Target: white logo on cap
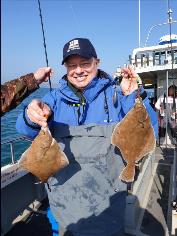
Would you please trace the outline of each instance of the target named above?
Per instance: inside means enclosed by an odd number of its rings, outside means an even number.
[[[78,40],[74,40],[69,42],[69,47],[67,51],[68,52],[72,50],[79,49],[80,49],[79,43]]]

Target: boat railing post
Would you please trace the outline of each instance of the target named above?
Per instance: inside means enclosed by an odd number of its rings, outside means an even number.
[[[15,164],[15,160],[14,149],[14,143],[12,142],[10,142],[11,156],[12,165],[13,164]]]
[[[149,65],[149,53],[147,53],[146,56],[146,61],[148,67]]]
[[[168,64],[168,56],[167,51],[165,51],[165,55],[164,64]]]
[[[129,62],[131,66],[132,64],[132,58],[130,54],[129,56]]]
[[[173,170],[172,174],[173,172],[172,177],[172,201],[176,200],[177,194],[176,179],[176,173],[177,175],[176,171],[177,159],[177,155],[176,148],[174,148],[174,154],[173,165],[172,169],[173,167],[172,172]]]
[[[155,51],[152,53],[153,57],[153,66],[155,66]]]
[[[177,50],[175,50],[174,53],[174,64],[177,64]]]
[[[159,65],[161,65],[161,52],[159,52]]]
[[[171,53],[171,63],[174,64],[174,50],[172,48]]]
[[[135,63],[136,67],[138,67],[137,54],[135,56]]]
[[[141,67],[143,67],[143,59],[144,55],[142,53],[141,55]]]

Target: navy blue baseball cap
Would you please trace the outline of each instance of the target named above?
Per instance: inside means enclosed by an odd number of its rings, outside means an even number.
[[[79,55],[85,58],[89,58],[87,59],[93,58],[91,57],[97,58],[97,55],[95,49],[89,39],[85,38],[74,38],[65,44],[63,50],[63,56],[62,65],[63,65],[67,58],[72,55]]]

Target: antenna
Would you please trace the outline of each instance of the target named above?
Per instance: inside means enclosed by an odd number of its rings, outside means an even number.
[[[139,9],[138,7],[139,11],[139,48],[141,45],[141,40],[140,36],[141,38],[140,31],[140,0],[139,1]]]

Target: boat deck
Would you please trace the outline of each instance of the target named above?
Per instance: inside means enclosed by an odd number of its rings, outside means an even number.
[[[156,150],[156,163],[158,164],[156,172],[151,189],[146,208],[144,214],[140,230],[141,230],[141,232],[147,235],[154,236],[166,236],[170,235],[171,229],[171,220],[170,220],[172,216],[171,213],[171,196],[170,198],[171,186],[170,184],[171,180],[171,173],[174,155],[174,149],[169,149],[157,147]]]
[[[174,154],[174,148],[156,147],[155,155],[156,157],[157,168],[151,189],[149,194],[145,200],[147,202],[146,209],[142,209],[142,217],[140,225],[139,233],[135,234],[138,236],[142,235],[159,236],[169,236],[171,231],[171,208],[169,199],[171,200],[170,196],[170,192],[171,172],[173,162]],[[46,216],[46,211],[48,207],[48,201],[46,198],[37,212],[33,212],[25,221],[21,221],[15,224],[15,225],[5,236],[40,236],[38,235],[47,236],[52,236],[52,231],[51,226]],[[129,234],[125,234],[126,236],[131,235]]]

